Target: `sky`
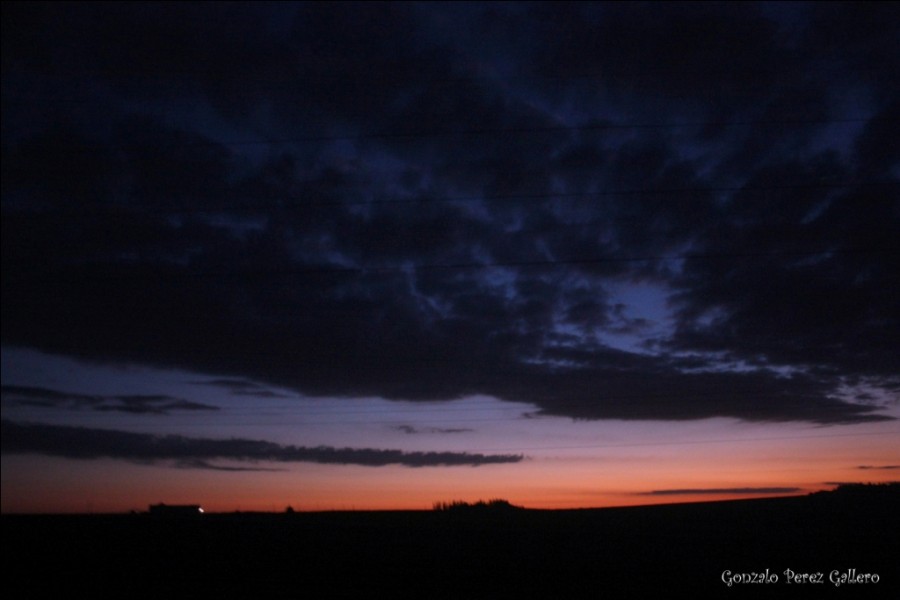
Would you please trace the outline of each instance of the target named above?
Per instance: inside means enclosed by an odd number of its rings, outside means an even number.
[[[435,502],[500,498],[531,508],[597,507],[803,494],[848,482],[897,482],[900,454],[900,5],[893,3],[11,3],[2,6],[2,512],[122,512],[159,502],[200,504],[214,511],[429,509]]]

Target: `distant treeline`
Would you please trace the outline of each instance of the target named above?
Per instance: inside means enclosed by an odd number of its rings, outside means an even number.
[[[819,492],[819,494],[835,494],[848,496],[851,495],[864,495],[868,496],[873,495],[896,495],[900,494],[900,482],[890,482],[886,483],[848,483],[840,484],[833,490],[829,492]]]
[[[480,500],[473,504],[464,501],[436,502],[432,505],[435,511],[449,511],[458,512],[476,510],[513,510],[523,508],[513,505],[505,499],[493,499],[486,501]]]

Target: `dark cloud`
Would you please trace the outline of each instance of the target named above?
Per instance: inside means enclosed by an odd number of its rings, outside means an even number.
[[[178,435],[157,435],[110,430],[38,424],[19,423],[3,419],[2,424],[2,453],[7,454],[19,454],[32,453],[76,459],[113,458],[141,462],[172,462],[178,467],[232,469],[228,466],[209,465],[208,460],[225,460],[256,463],[264,461],[280,463],[301,462],[379,466],[395,464],[411,467],[446,466],[473,466],[520,462],[524,456],[506,454],[490,455],[460,452],[407,452],[389,449],[314,447],[283,445],[259,440],[190,438]]]
[[[251,466],[215,465],[204,460],[194,459],[187,459],[185,460],[179,460],[172,463],[173,467],[181,469],[196,469],[229,472],[275,472],[284,471],[284,469],[259,467]]]
[[[472,432],[472,429],[464,428],[439,428],[435,427],[419,428],[406,424],[393,427],[397,430],[407,434],[433,433],[436,434],[451,434]]]
[[[258,383],[241,379],[214,379],[210,380],[192,382],[198,385],[208,385],[225,388],[230,391],[232,395],[272,398],[285,398],[290,396],[270,389]]]
[[[900,322],[891,291],[900,285],[898,124],[896,8],[767,4],[577,5],[357,5],[351,11],[314,3],[297,5],[144,4],[136,7],[23,4],[3,8],[2,343],[114,363],[128,361],[216,374],[215,384],[241,396],[273,395],[267,384],[311,395],[442,401],[477,394],[536,405],[538,413],[589,419],[697,419],[713,417],[834,424],[888,420],[879,408],[900,396]],[[615,294],[643,286],[657,290],[660,315],[637,293],[623,301]],[[118,400],[119,410],[153,404]],[[861,394],[878,400],[859,404],[846,399]]]
[[[864,470],[893,470],[900,469],[900,465],[862,465],[857,467],[857,469]]]
[[[792,487],[750,487],[748,488],[689,489],[656,490],[642,493],[639,495],[656,496],[683,495],[722,495],[745,494],[789,494],[803,491],[802,488]]]
[[[181,411],[217,411],[219,407],[164,395],[117,395],[111,396],[78,394],[37,387],[3,385],[0,391],[0,397],[4,406],[16,405],[49,408],[71,408],[76,409],[87,408],[95,411],[163,415]]]

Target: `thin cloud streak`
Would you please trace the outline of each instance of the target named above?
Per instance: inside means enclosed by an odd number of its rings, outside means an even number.
[[[411,435],[427,433],[438,434],[452,434],[473,432],[475,430],[468,428],[449,428],[429,427],[419,428],[406,424],[393,427],[396,430]]]
[[[108,395],[94,395],[73,393],[38,387],[4,385],[0,391],[0,401],[5,406],[13,405],[49,408],[89,409],[101,412],[118,412],[136,414],[166,415],[179,411],[219,411],[219,407],[160,394]]]
[[[695,489],[679,489],[657,490],[639,493],[638,495],[651,496],[708,495],[761,494],[761,495],[778,494],[789,494],[803,491],[802,488],[794,487],[740,487],[736,488],[719,488],[705,489],[701,488]]]

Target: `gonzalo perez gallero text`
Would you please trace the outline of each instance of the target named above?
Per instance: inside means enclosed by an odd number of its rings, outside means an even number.
[[[749,572],[734,572],[727,570],[722,572],[721,579],[729,588],[734,585],[773,584],[804,585],[830,584],[838,587],[842,585],[869,584],[877,584],[880,580],[879,574],[859,572],[855,567],[850,569],[842,570],[835,569],[829,572],[800,572],[790,569],[786,569],[780,574],[767,569],[763,571]]]

